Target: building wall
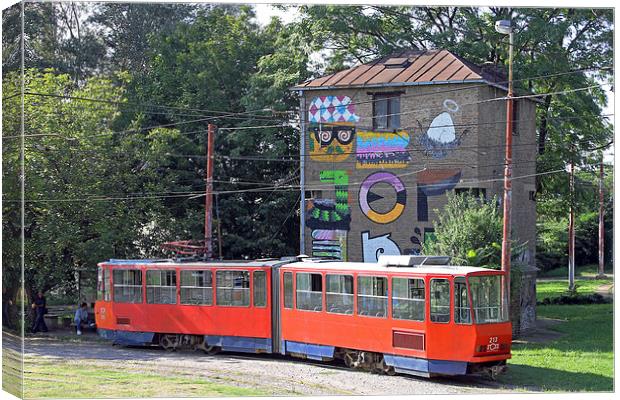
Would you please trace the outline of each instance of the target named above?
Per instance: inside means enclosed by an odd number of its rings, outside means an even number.
[[[432,235],[433,222],[446,202],[446,192],[461,188],[484,188],[488,198],[502,194],[503,179],[505,116],[505,101],[487,101],[505,95],[501,90],[479,84],[453,84],[449,85],[425,85],[379,89],[304,90],[305,122],[305,178],[307,191],[304,252],[308,254],[340,256],[348,261],[375,261],[379,254],[416,254],[426,238]],[[526,145],[535,142],[535,106],[530,100],[520,100],[519,105],[519,134],[514,136],[514,176],[534,174],[536,147]],[[528,189],[534,190],[534,177],[513,182],[513,233],[522,241],[527,241],[532,264],[535,245],[535,202],[529,199]],[[372,131],[372,93],[401,91],[401,128],[396,133]],[[335,127],[342,128],[340,143],[336,137],[327,145],[322,146],[316,139],[315,130],[324,131]],[[317,112],[317,106],[327,107],[324,114]]]

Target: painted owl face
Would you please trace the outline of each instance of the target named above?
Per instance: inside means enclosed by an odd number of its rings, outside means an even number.
[[[353,141],[356,131],[354,126],[348,125],[329,125],[331,126],[318,125],[310,128],[309,136],[310,156],[312,160],[323,162],[341,162],[346,160],[353,152]]]

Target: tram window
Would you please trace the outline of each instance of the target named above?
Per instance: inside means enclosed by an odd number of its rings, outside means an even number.
[[[212,305],[213,297],[212,271],[208,270],[182,270],[180,277],[180,300],[181,304],[206,305]]]
[[[287,308],[292,309],[293,307],[293,284],[292,273],[290,272],[285,272],[284,275],[284,308]]]
[[[97,300],[103,300],[104,287],[103,286],[103,269],[102,267],[98,267],[97,274]]]
[[[250,305],[250,275],[249,271],[228,271],[220,270],[216,272],[216,304],[222,306],[242,306],[246,307]]]
[[[450,282],[446,279],[431,279],[430,290],[430,318],[432,322],[448,323],[450,320]]]
[[[464,277],[456,277],[454,280],[454,322],[461,324],[471,324],[471,314],[469,302],[467,287]]]
[[[103,296],[103,300],[106,301],[110,301],[111,294],[110,287],[110,269],[108,268],[104,268],[103,273],[103,291],[104,289]]]
[[[114,301],[120,303],[142,303],[142,277],[141,270],[122,270],[118,269],[113,271]]]
[[[387,278],[383,277],[365,276],[358,276],[358,293],[357,297],[358,301],[358,315],[387,318],[388,297],[387,296],[388,291]]]
[[[418,321],[424,321],[425,317],[425,285],[423,279],[403,278],[392,278],[392,317],[398,319],[402,319]]]
[[[267,299],[266,298],[267,285],[266,284],[266,275],[265,271],[253,271],[253,305],[257,307],[265,307]]]
[[[146,293],[147,303],[152,304],[176,304],[177,300],[176,297],[176,270],[146,270]]]
[[[326,309],[328,313],[349,314],[353,314],[354,293],[353,286],[353,276],[349,275],[334,275],[326,274]]]
[[[322,274],[300,273],[296,273],[296,308],[301,310],[322,311]]]

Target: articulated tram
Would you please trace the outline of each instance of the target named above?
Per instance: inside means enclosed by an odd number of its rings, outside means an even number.
[[[444,265],[447,257],[381,256],[377,263],[344,262],[302,256],[279,260],[186,262],[170,260],[112,260],[100,263],[98,273],[98,298],[95,309],[98,332],[103,337],[125,345],[158,345],[171,350],[187,345],[211,353],[222,351],[258,353],[275,353],[316,360],[342,359],[347,366],[390,374],[401,373],[419,376],[458,375],[485,373],[493,376],[502,371],[510,357],[511,329],[504,294],[504,272],[481,268]]]

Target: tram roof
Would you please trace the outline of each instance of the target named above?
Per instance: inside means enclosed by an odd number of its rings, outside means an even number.
[[[190,269],[196,269],[208,267],[213,268],[233,268],[274,266],[279,265],[285,268],[312,270],[322,270],[368,272],[410,273],[423,274],[464,275],[481,272],[500,272],[485,268],[466,266],[440,265],[421,265],[405,266],[385,265],[378,263],[348,262],[336,260],[316,259],[308,259],[300,261],[294,260],[282,260],[274,259],[258,260],[218,261],[182,261],[170,259],[161,259],[157,260],[149,259],[123,260],[114,259],[100,263],[102,265],[112,265],[121,267],[130,266],[144,266],[160,268],[173,267],[180,267]]]

